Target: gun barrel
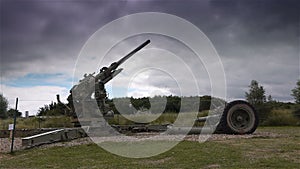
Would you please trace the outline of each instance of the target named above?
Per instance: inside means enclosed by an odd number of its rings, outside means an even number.
[[[145,41],[143,44],[142,44],[129,53],[118,61],[117,64],[118,65],[122,64],[124,62],[133,55],[140,50],[150,43],[150,40]]]
[[[122,58],[116,62],[113,62],[108,68],[104,67],[104,72],[101,73],[101,72],[95,76],[95,78],[98,82],[99,78],[103,83],[105,83],[112,79],[116,74],[114,76],[113,74],[117,69],[119,65],[120,65],[137,52],[150,43],[150,40],[148,40],[146,41],[140,45],[132,51]],[[117,72],[120,73],[120,71]]]

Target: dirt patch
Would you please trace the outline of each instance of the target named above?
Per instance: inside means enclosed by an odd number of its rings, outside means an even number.
[[[268,132],[257,132],[253,134],[241,135],[237,135],[219,134],[212,134],[211,136],[207,135],[187,135],[185,138],[185,140],[190,141],[198,141],[204,138],[205,139],[207,139],[207,141],[225,141],[237,139],[243,139],[260,138],[273,138],[286,137],[287,135],[280,134]]]
[[[296,150],[292,151],[288,153],[282,153],[280,156],[287,160],[291,161],[295,163],[299,163],[300,165],[300,155],[299,157],[300,153],[300,150]]]
[[[203,168],[205,169],[213,169],[220,168],[222,167],[218,164],[211,164],[213,165],[209,165],[205,167]]]
[[[103,137],[93,138],[99,142],[104,142],[108,141],[117,142],[135,141],[154,140],[154,141],[159,140],[176,141],[180,141],[182,137],[183,139],[189,141],[224,141],[228,142],[228,140],[243,139],[259,138],[266,139],[264,138],[269,138],[288,137],[286,136],[287,135],[268,132],[255,132],[257,133],[246,135],[231,135],[223,134],[203,135],[186,135],[188,136],[180,135],[157,135],[157,133],[140,133],[136,135],[129,137],[124,136],[110,137]],[[66,147],[93,143],[93,141],[88,137],[84,138],[81,138],[66,142],[61,142],[50,144],[48,144],[40,146],[40,148],[44,148],[60,146]],[[0,152],[10,152],[11,139],[7,138],[0,138]],[[23,149],[22,145],[22,141],[21,138],[16,138],[15,141],[14,146],[14,150],[19,150]]]
[[[0,153],[5,153],[10,152],[11,146],[11,139],[9,138],[0,138]],[[14,150],[21,150],[22,148],[22,142],[21,138],[15,138],[14,143]]]
[[[154,133],[140,133],[136,135],[129,137],[124,136],[106,137],[99,137],[91,139],[89,137],[77,139],[67,142],[62,142],[44,145],[40,146],[41,148],[45,148],[57,146],[62,146],[66,147],[93,143],[93,140],[100,143],[103,142],[125,142],[130,141],[128,142],[141,141],[147,140],[158,141],[160,140],[173,141],[181,140],[182,137],[184,137],[184,140],[189,141],[200,141],[204,139],[208,141],[225,141],[237,139],[241,139],[262,138],[271,138],[284,137],[284,135],[274,133],[264,132],[258,132],[258,133],[247,135],[234,135],[218,134],[214,134],[210,136],[208,135],[189,135],[185,136],[181,135],[158,135]]]
[[[155,160],[143,160],[138,163],[142,164],[146,164],[157,165],[162,164],[171,160],[173,158],[169,157],[166,157],[166,158]]]
[[[49,144],[47,144],[39,146],[41,148],[57,147],[69,147],[79,145],[90,144],[94,142],[88,137],[84,137],[86,138],[81,138],[72,140],[67,142],[60,142]]]

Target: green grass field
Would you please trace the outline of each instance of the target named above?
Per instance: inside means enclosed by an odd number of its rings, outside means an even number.
[[[12,155],[8,154],[0,154],[0,168],[97,168],[101,169],[106,168],[110,169],[120,168],[124,169],[139,168],[192,168],[299,168],[300,164],[300,127],[264,127],[258,129],[258,132],[273,133],[282,135],[278,137],[272,137],[267,134],[265,137],[256,137],[249,139],[244,138],[238,139],[230,139],[215,141],[210,141],[203,143],[184,141],[179,144],[174,148],[162,154],[150,158],[136,159],[126,158],[111,154],[100,148],[96,145],[92,144],[68,147],[37,148],[19,151]]]
[[[136,114],[123,116],[118,114],[108,120],[108,124],[113,124],[128,125],[133,124],[136,122],[149,122],[152,124],[172,124],[178,117],[178,113],[164,113],[162,114]],[[50,118],[39,119],[38,117],[24,118],[18,118],[16,126],[17,129],[24,129],[47,128],[56,128],[73,127],[72,118],[63,116],[54,116]],[[262,126],[300,126],[300,119],[294,117],[292,113],[292,109],[273,109],[268,119],[263,122]],[[13,123],[13,119],[9,119],[1,120],[0,118],[0,130],[4,130],[7,129],[9,124]],[[181,116],[183,116],[187,119],[187,123],[189,123],[188,121],[195,118],[195,114],[196,113],[181,113]],[[208,111],[202,111],[196,116],[200,117],[208,115]],[[204,122],[197,122],[193,125],[198,126],[203,126]],[[179,122],[184,125],[185,121]]]
[[[73,127],[73,124],[71,123],[71,119],[70,117],[60,116],[53,116],[52,118],[44,119],[38,119],[37,117],[25,118],[19,118],[17,119],[16,128],[19,129],[26,129],[47,128],[56,128],[69,127]],[[174,123],[179,114],[175,113],[165,113],[161,115],[153,114],[142,114],[128,115],[129,119],[134,120],[132,121],[128,120],[127,118],[121,115],[117,114],[112,118],[107,121],[111,124],[115,124],[126,125],[134,124],[134,121],[138,122],[139,121],[143,121],[143,119],[155,119],[150,123],[153,124],[169,124]],[[13,123],[13,119],[9,119],[1,120],[0,118],[0,130],[4,130],[7,129],[9,124]],[[186,116],[187,119],[191,119],[195,113],[183,113],[182,115]],[[203,116],[208,114],[208,110],[200,113],[199,112],[198,116]]]

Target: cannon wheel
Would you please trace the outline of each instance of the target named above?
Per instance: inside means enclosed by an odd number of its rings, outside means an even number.
[[[238,101],[229,102],[231,103],[227,104],[225,108],[219,123],[216,129],[216,133],[235,134],[249,134],[253,133],[256,129],[258,125],[258,116],[256,111],[253,106],[248,103],[248,102],[240,100],[236,100]]]

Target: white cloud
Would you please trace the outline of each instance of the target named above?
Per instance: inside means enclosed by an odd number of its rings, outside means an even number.
[[[22,87],[14,87],[3,85],[1,85],[1,93],[8,99],[10,108],[14,108],[15,106],[15,100],[18,96],[19,101],[18,106],[18,110],[22,112],[24,116],[24,111],[29,111],[29,115],[35,115],[40,107],[42,107],[46,104],[50,104],[52,101],[56,103],[56,94],[60,94],[60,95],[62,102],[66,102],[66,99],[69,93],[69,89],[63,88],[65,87],[51,86],[44,86]]]

